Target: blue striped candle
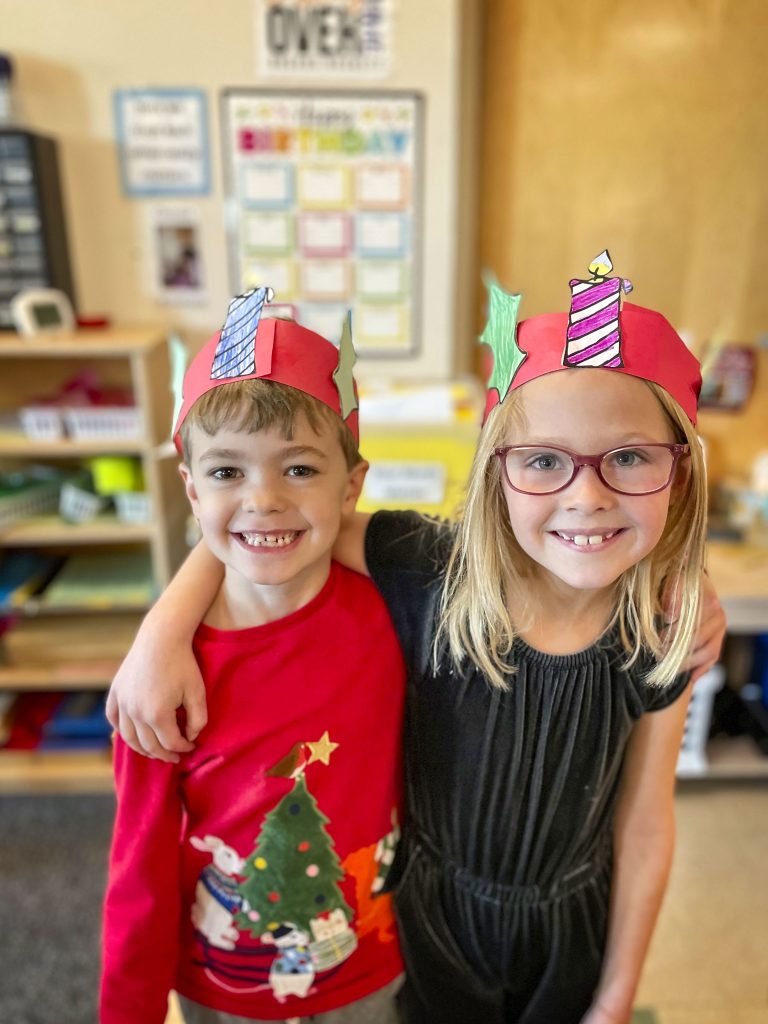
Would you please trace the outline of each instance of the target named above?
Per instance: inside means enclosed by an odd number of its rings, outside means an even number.
[[[270,301],[273,296],[272,288],[262,287],[236,297],[230,302],[227,315],[216,350],[211,370],[211,379],[238,378],[255,373],[255,339],[264,304]]]

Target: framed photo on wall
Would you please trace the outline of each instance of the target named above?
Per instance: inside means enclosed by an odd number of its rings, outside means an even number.
[[[337,342],[346,308],[352,310],[353,337],[358,355],[405,357],[419,350],[421,259],[422,96],[406,91],[277,90],[255,89],[227,90],[222,97],[224,160],[229,212],[229,253],[233,291],[238,293],[263,284],[275,290],[275,303],[292,306],[302,323]]]

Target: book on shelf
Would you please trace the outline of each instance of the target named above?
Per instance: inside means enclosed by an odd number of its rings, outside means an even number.
[[[0,743],[7,750],[69,751],[106,749],[110,746],[111,728],[105,716],[105,693],[82,693],[40,692],[14,694],[6,715],[6,731]]]
[[[151,604],[156,595],[150,552],[145,550],[133,551],[107,551],[78,553],[71,556],[41,594],[34,599],[34,609],[41,611],[56,611],[66,609],[108,610],[114,608],[144,610]]]
[[[14,549],[4,552],[0,557],[0,613],[19,609],[44,583],[61,563],[62,559],[32,551]]]

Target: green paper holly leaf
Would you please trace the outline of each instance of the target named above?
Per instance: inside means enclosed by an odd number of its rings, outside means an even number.
[[[503,401],[507,394],[517,371],[528,355],[518,347],[516,333],[518,310],[523,294],[506,292],[492,275],[485,275],[484,282],[489,294],[488,319],[479,341],[489,346],[493,354],[493,369],[487,385],[488,389],[495,388],[499,395],[499,402]]]
[[[332,376],[339,395],[342,419],[346,419],[350,413],[358,407],[358,403],[354,388],[353,369],[357,359],[352,339],[351,322],[351,311],[346,311],[339,348],[339,360],[338,365]]]

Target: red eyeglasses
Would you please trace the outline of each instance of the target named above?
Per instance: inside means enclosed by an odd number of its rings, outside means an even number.
[[[680,458],[689,455],[689,445],[656,443],[617,448],[592,456],[580,455],[563,448],[548,446],[507,446],[496,448],[493,453],[501,462],[505,478],[511,489],[524,494],[541,495],[556,493],[568,487],[580,470],[586,466],[593,468],[599,479],[608,489],[621,494],[638,496],[652,494],[664,490],[670,485]]]

